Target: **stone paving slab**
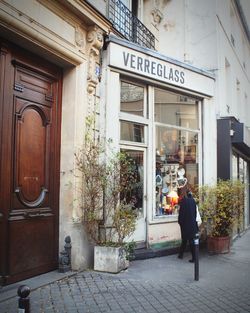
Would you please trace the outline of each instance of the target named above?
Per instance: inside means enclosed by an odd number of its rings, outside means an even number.
[[[232,286],[225,285],[214,287],[206,286],[202,286],[198,283],[173,283],[153,281],[128,280],[122,277],[106,275],[94,272],[82,272],[75,275],[42,287],[32,291],[31,298],[31,313],[49,312],[70,313],[76,312],[81,313],[118,312],[146,312],[150,313],[159,312],[244,312],[250,312],[250,287],[237,282]],[[6,313],[17,312],[17,298],[12,298],[8,300],[0,303],[0,313]]]
[[[31,293],[31,313],[102,313],[106,312],[121,313],[162,313],[167,312],[178,313],[214,312],[239,313],[250,312],[250,231],[247,231],[244,236],[236,240],[230,253],[226,255],[209,255],[201,252],[200,259],[200,281],[194,281],[194,265],[188,262],[190,255],[186,255],[183,260],[176,259],[176,255],[132,262],[128,270],[117,274],[100,273],[92,271],[78,272],[64,278],[33,289]],[[0,313],[17,313],[17,296],[0,301]]]

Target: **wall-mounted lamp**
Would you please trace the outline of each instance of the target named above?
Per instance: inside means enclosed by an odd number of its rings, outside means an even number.
[[[235,131],[232,129],[230,129],[230,135],[231,137],[234,136]]]

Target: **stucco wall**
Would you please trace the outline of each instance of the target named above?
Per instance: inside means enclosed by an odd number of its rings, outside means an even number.
[[[63,251],[64,240],[67,235],[71,235],[72,245],[72,265],[73,269],[85,268],[91,265],[92,251],[89,247],[87,238],[81,223],[81,200],[79,191],[81,183],[75,168],[75,154],[82,145],[84,136],[85,117],[99,100],[96,90],[98,85],[99,61],[99,52],[103,44],[103,35],[107,30],[107,26],[99,16],[84,2],[72,1],[15,0],[0,1],[0,23],[1,35],[38,55],[55,63],[62,69],[63,75],[62,106],[61,137],[60,197],[59,202],[59,251]]]
[[[180,228],[177,222],[168,222],[170,223],[158,224],[152,224],[149,226],[148,235],[148,240],[149,246],[156,248],[170,247],[169,248],[176,246],[179,242],[180,238]]]

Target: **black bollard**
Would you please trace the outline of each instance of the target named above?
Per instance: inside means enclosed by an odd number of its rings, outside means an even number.
[[[30,301],[29,297],[28,297],[30,293],[30,289],[29,287],[25,285],[20,285],[17,291],[18,297],[19,295],[18,304],[18,313],[30,313]]]
[[[199,279],[199,234],[198,232],[195,236],[194,243],[195,254],[194,271],[194,278],[197,282]]]
[[[71,240],[70,236],[67,236],[65,239],[65,241],[64,250],[60,252],[59,261],[59,267],[58,271],[61,273],[64,273],[71,270],[71,248],[72,248],[71,244]]]

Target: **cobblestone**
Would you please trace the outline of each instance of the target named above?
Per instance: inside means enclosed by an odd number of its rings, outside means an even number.
[[[134,261],[127,271],[115,275],[90,271],[77,272],[70,276],[38,288],[32,291],[30,297],[31,313],[137,313],[141,312],[146,313],[185,313],[193,312],[216,313],[220,312],[235,313],[243,313],[250,312],[250,251],[249,246],[250,230],[244,236],[236,241],[230,254],[221,256],[202,255],[200,259],[200,266],[202,270],[199,281],[193,281],[192,276],[192,268],[185,258],[182,264],[175,256],[171,256],[145,260]],[[12,313],[17,312],[17,296],[3,299],[0,292],[0,313]]]

